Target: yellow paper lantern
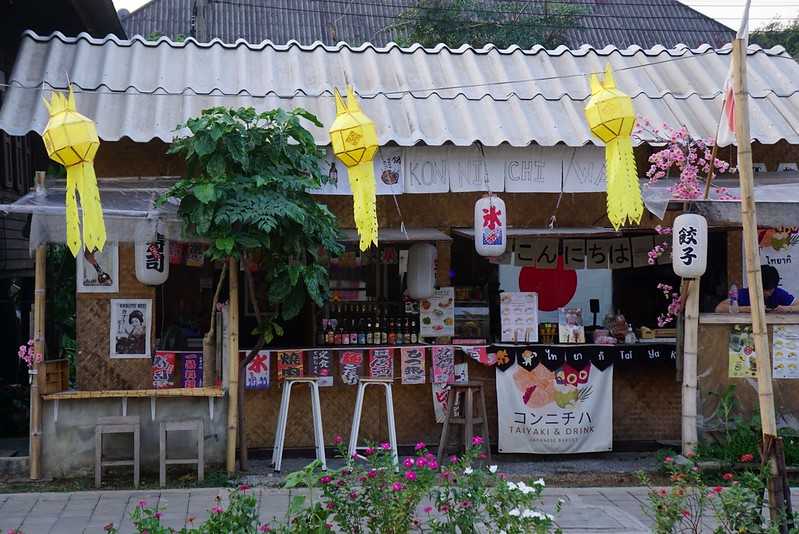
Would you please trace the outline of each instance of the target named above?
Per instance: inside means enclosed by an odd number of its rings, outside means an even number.
[[[365,251],[371,244],[378,245],[378,224],[376,210],[376,184],[373,163],[373,159],[379,147],[375,125],[362,111],[353,92],[352,87],[348,85],[346,105],[337,89],[335,90],[336,118],[329,130],[334,154],[348,169],[349,181],[353,196],[354,218],[360,241],[360,250]]]
[[[643,212],[643,205],[633,151],[631,135],[636,121],[631,98],[616,88],[610,65],[607,65],[602,82],[594,73],[590,78],[591,96],[585,108],[585,114],[592,133],[606,144],[607,213],[611,223],[616,230],[627,221],[639,223]]]
[[[93,159],[99,147],[99,141],[94,122],[77,112],[74,96],[70,87],[68,97],[54,91],[51,102],[45,101],[50,117],[42,135],[49,157],[66,168],[67,178],[65,207],[66,211],[66,228],[67,244],[74,257],[80,252],[81,242],[76,193],[80,194],[80,201],[83,214],[83,244],[88,251],[102,250],[106,240],[106,232],[95,172],[93,166]]]

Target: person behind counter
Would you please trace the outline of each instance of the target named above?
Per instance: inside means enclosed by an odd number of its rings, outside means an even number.
[[[787,291],[779,287],[780,277],[778,270],[774,267],[770,265],[761,265],[761,272],[764,298],[766,310],[776,312],[799,312],[799,304],[794,296]],[[740,288],[738,291],[739,312],[751,312],[750,301],[749,288]],[[725,313],[730,311],[730,303],[729,299],[725,299],[717,305],[715,311]]]

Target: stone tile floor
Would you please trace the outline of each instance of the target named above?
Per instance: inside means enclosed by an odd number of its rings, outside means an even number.
[[[201,488],[154,491],[87,491],[81,492],[0,494],[0,532],[4,533],[11,529],[20,529],[26,534],[51,534],[103,533],[105,525],[112,523],[124,534],[132,532],[132,526],[128,518],[130,511],[143,499],[151,506],[156,504],[163,509],[163,523],[178,529],[190,525],[189,521],[201,522],[208,514],[217,496],[224,498],[228,490],[222,488]],[[550,512],[558,499],[564,499],[563,511],[557,516],[557,523],[567,534],[598,533],[650,533],[651,522],[644,514],[640,506],[646,499],[646,489],[641,487],[553,488],[545,489],[545,508]],[[288,493],[284,490],[262,487],[252,488],[258,499],[259,514],[262,521],[267,522],[283,515],[288,504]],[[798,488],[793,490],[795,499],[799,493]]]

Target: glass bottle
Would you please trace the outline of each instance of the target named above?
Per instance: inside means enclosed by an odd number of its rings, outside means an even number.
[[[411,328],[410,332],[411,338],[411,343],[414,344],[418,343],[419,340],[417,327],[415,319],[411,319]]]
[[[366,338],[365,344],[370,345],[374,344],[374,333],[372,325],[372,321],[370,317],[367,321],[366,332],[365,334]]]
[[[335,333],[332,324],[328,319],[325,331],[325,345],[335,345]]]
[[[386,318],[384,314],[382,322],[382,327],[380,330],[381,341],[381,345],[387,345],[388,343],[388,326]]]
[[[381,343],[381,326],[379,318],[375,318],[375,324],[373,334],[373,344],[376,345],[380,345]]]
[[[396,325],[393,319],[388,322],[389,323],[387,335],[387,341],[388,345],[395,345],[397,341],[396,330]]]

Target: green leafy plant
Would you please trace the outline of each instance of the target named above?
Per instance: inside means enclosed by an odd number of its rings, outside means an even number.
[[[257,324],[252,333],[258,341],[241,364],[243,369],[263,346],[284,334],[283,324],[300,313],[308,299],[320,307],[327,299],[329,286],[325,260],[342,252],[336,218],[326,206],[317,202],[308,191],[322,186],[324,177],[319,166],[324,154],[316,145],[311,134],[302,124],[303,120],[320,127],[320,123],[314,115],[300,108],[289,111],[279,109],[258,113],[252,108],[234,109],[218,107],[205,110],[179,127],[191,134],[176,138],[168,152],[184,156],[188,172],[158,202],[179,200],[179,213],[189,233],[210,242],[206,254],[213,260],[239,259],[257,265],[261,283],[256,286],[252,267],[244,270],[251,307],[255,312]],[[243,418],[238,425],[242,468],[246,462],[246,445]],[[256,294],[256,287],[264,288],[268,305],[262,310]],[[224,269],[212,305],[215,310],[224,276]],[[243,403],[243,381],[239,381],[239,403]],[[212,328],[205,338],[205,345],[211,345]]]

